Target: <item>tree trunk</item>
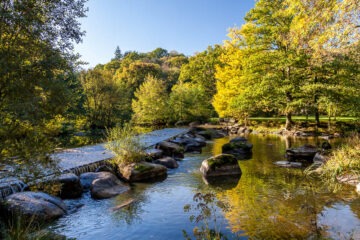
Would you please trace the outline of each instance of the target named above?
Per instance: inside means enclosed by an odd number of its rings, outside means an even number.
[[[294,122],[292,120],[292,115],[290,112],[286,114],[286,120],[285,129],[287,130],[291,130],[292,127]]]
[[[315,113],[315,117],[316,127],[320,127],[320,116],[318,106],[318,95],[317,91],[315,91],[314,98],[314,103]],[[318,80],[317,76],[315,76],[314,81],[315,85],[318,81]]]
[[[319,127],[320,127],[320,116],[319,111],[317,105],[315,108],[315,118],[316,126]]]

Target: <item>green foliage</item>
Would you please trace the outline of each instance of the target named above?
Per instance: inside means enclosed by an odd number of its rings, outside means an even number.
[[[139,162],[144,159],[145,154],[144,150],[144,146],[141,144],[140,139],[136,136],[137,134],[134,129],[130,124],[124,124],[123,128],[119,127],[115,127],[110,130],[109,129],[107,134],[108,136],[108,143],[104,146],[108,149],[112,151],[115,155],[114,160],[113,158],[113,163],[117,165],[135,163]]]
[[[190,212],[195,211],[195,215],[191,215],[189,218],[192,223],[201,224],[200,227],[195,227],[193,230],[193,234],[196,239],[214,239],[218,240],[223,239],[228,239],[220,232],[221,226],[221,222],[218,222],[218,214],[219,210],[223,212],[229,211],[229,205],[222,201],[216,199],[216,195],[211,192],[207,193],[196,193],[193,198],[194,204],[189,204],[184,206],[184,212]],[[183,230],[184,237],[187,239],[192,239],[187,232]]]
[[[169,113],[168,106],[168,97],[163,81],[157,79],[149,75],[146,78],[144,83],[136,90],[134,98],[132,104],[133,113],[134,111],[133,119],[136,123],[153,125],[162,124],[166,123]]]
[[[170,95],[170,104],[172,111],[172,120],[175,121],[181,120],[184,121],[204,120],[209,118],[212,114],[212,110],[210,104],[207,100],[208,99],[205,90],[202,86],[195,84],[180,82],[174,86]]]
[[[189,58],[189,63],[182,65],[181,71],[180,75],[179,80],[186,82],[191,82],[191,83],[199,85],[203,87],[210,101],[216,91],[215,82],[215,66],[221,63],[218,58],[222,51],[222,48],[218,45],[213,46],[215,47],[209,46],[206,50],[195,55]]]
[[[84,6],[85,0],[36,1],[32,0],[17,1],[4,0],[0,2],[0,54],[1,58],[0,65],[0,161],[13,165],[24,175],[29,177],[47,174],[48,167],[53,168],[55,164],[50,159],[47,154],[51,153],[53,145],[45,134],[54,135],[59,133],[60,127],[55,120],[75,109],[79,99],[74,71],[77,67],[77,56],[71,53],[74,42],[79,43],[84,33],[80,29],[78,18],[84,17],[86,10]]]
[[[123,106],[120,104],[124,101],[122,93],[117,82],[113,78],[111,72],[106,70],[94,69],[82,73],[80,77],[80,81],[84,90],[85,97],[86,99],[85,104],[85,108],[87,113],[88,121],[91,127],[97,127],[101,128],[113,126],[115,124],[118,115],[121,111]]]

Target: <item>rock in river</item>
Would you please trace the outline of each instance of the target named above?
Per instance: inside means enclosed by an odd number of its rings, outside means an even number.
[[[66,213],[66,206],[60,198],[54,197],[42,192],[19,192],[11,195],[7,197],[2,205],[2,215],[8,216],[10,218],[19,216],[23,219],[30,221],[32,220],[38,222],[47,222],[58,218],[62,216]]]
[[[159,164],[171,169],[178,168],[179,166],[177,162],[174,158],[168,157],[163,157],[165,158],[158,159],[154,161],[155,164]]]
[[[247,159],[251,158],[252,154],[252,150],[253,146],[250,142],[248,142],[246,138],[240,137],[238,137],[233,139],[228,143],[223,145],[222,148],[222,153],[229,154],[231,154],[235,156],[239,159]]]
[[[103,199],[113,197],[130,190],[130,187],[121,182],[115,175],[109,172],[98,172],[96,177],[92,182],[90,190],[91,190],[91,196],[96,199]]]
[[[166,178],[167,176],[167,168],[161,165],[145,162],[140,162],[138,163],[134,163],[126,165],[119,165],[119,170],[121,175],[126,181],[133,182],[137,182],[153,180],[161,179],[162,180]]]
[[[227,154],[221,154],[216,156],[215,156],[205,160],[202,163],[200,170],[203,174],[205,178],[212,177],[224,176],[235,175],[241,175],[242,173],[237,159],[233,155]]]
[[[165,156],[169,156],[175,158],[183,158],[184,156],[184,148],[181,146],[175,143],[170,142],[166,141],[161,141],[163,142],[158,143],[157,148],[162,150]]]
[[[286,150],[286,156],[289,161],[302,160],[307,160],[312,162],[314,158],[315,155],[318,151],[316,147],[311,145],[303,145],[303,146],[296,148],[291,148]]]
[[[83,190],[82,186],[81,185],[79,177],[72,173],[66,173],[68,174],[63,174],[59,176],[57,180],[61,185],[61,189],[59,195],[61,198],[66,199],[77,198],[81,197]]]

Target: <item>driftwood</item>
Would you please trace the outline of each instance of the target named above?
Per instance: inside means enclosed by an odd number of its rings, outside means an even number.
[[[113,211],[116,211],[121,209],[129,205],[135,201],[136,200],[131,198],[127,200],[121,204],[116,206],[110,209]]]

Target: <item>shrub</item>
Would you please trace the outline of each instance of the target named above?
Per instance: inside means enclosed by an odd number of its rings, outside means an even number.
[[[139,162],[144,159],[145,155],[144,147],[140,140],[137,136],[137,132],[132,127],[130,124],[126,124],[122,127],[117,127],[113,128],[107,131],[108,139],[108,143],[104,146],[108,149],[112,151],[115,155],[114,160],[113,158],[113,163],[117,165],[122,164],[127,164]]]

